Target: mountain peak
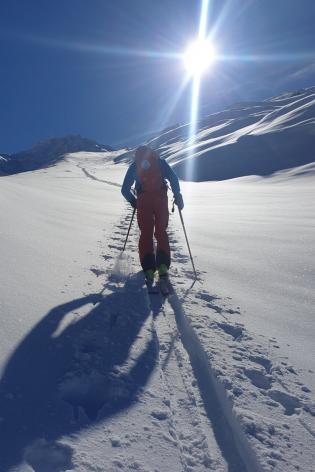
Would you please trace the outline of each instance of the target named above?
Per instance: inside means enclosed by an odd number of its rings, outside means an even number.
[[[62,137],[52,138],[45,139],[40,141],[33,146],[30,151],[24,151],[21,153],[37,152],[40,150],[44,150],[46,149],[51,150],[53,149],[57,151],[59,148],[62,153],[63,154],[71,152],[78,152],[82,151],[93,152],[110,151],[114,149],[107,145],[100,144],[93,140],[85,138],[78,134],[70,134]]]
[[[114,149],[107,145],[100,144],[90,139],[82,137],[78,134],[70,134],[62,137],[52,138],[42,140],[33,145],[31,149],[12,154],[9,156],[5,154],[5,159],[1,161],[2,170],[8,173],[14,173],[34,170],[52,165],[63,159],[66,154],[83,151],[88,152],[98,152],[111,151]]]

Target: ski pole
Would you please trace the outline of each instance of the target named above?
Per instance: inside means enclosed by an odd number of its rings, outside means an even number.
[[[136,208],[134,208],[133,211],[131,219],[128,230],[124,244],[124,246],[122,250],[123,253],[126,247],[127,242],[129,235],[133,220],[136,212]]]
[[[181,210],[178,208],[179,213],[183,229],[187,245],[191,261],[195,277],[195,279],[197,279],[197,275],[193,259],[191,252],[191,251],[188,239],[184,222]]]

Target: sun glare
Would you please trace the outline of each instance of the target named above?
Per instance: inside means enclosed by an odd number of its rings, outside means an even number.
[[[216,57],[215,50],[213,45],[210,41],[206,40],[197,40],[190,45],[184,55],[184,63],[187,70],[190,75],[195,76],[199,76],[203,74],[214,62]]]

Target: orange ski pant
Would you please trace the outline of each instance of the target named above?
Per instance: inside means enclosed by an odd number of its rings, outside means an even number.
[[[144,271],[149,269],[156,270],[161,264],[165,264],[168,268],[170,265],[170,250],[168,237],[166,229],[167,229],[169,217],[167,191],[165,188],[158,192],[144,192],[139,194],[137,200],[137,218],[140,231],[139,248],[139,255],[141,264]],[[155,236],[157,244],[156,253],[154,251],[153,235]]]

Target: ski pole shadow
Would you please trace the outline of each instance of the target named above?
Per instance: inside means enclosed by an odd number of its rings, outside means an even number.
[[[130,359],[130,350],[143,326],[149,322],[150,308],[147,303],[140,273],[128,279],[123,287],[114,291],[105,297],[91,294],[55,307],[46,314],[25,337],[16,348],[7,362],[0,383],[0,472],[8,472],[10,468],[19,464],[25,457],[25,451],[35,442],[39,440],[54,444],[62,437],[82,430],[116,415],[137,402],[143,388],[147,383],[156,365],[158,353],[156,341],[151,331],[147,329],[146,344],[142,347],[141,354],[135,359]],[[89,307],[86,314],[80,317],[73,312],[85,306]],[[42,472],[41,470],[32,464],[35,472]]]

